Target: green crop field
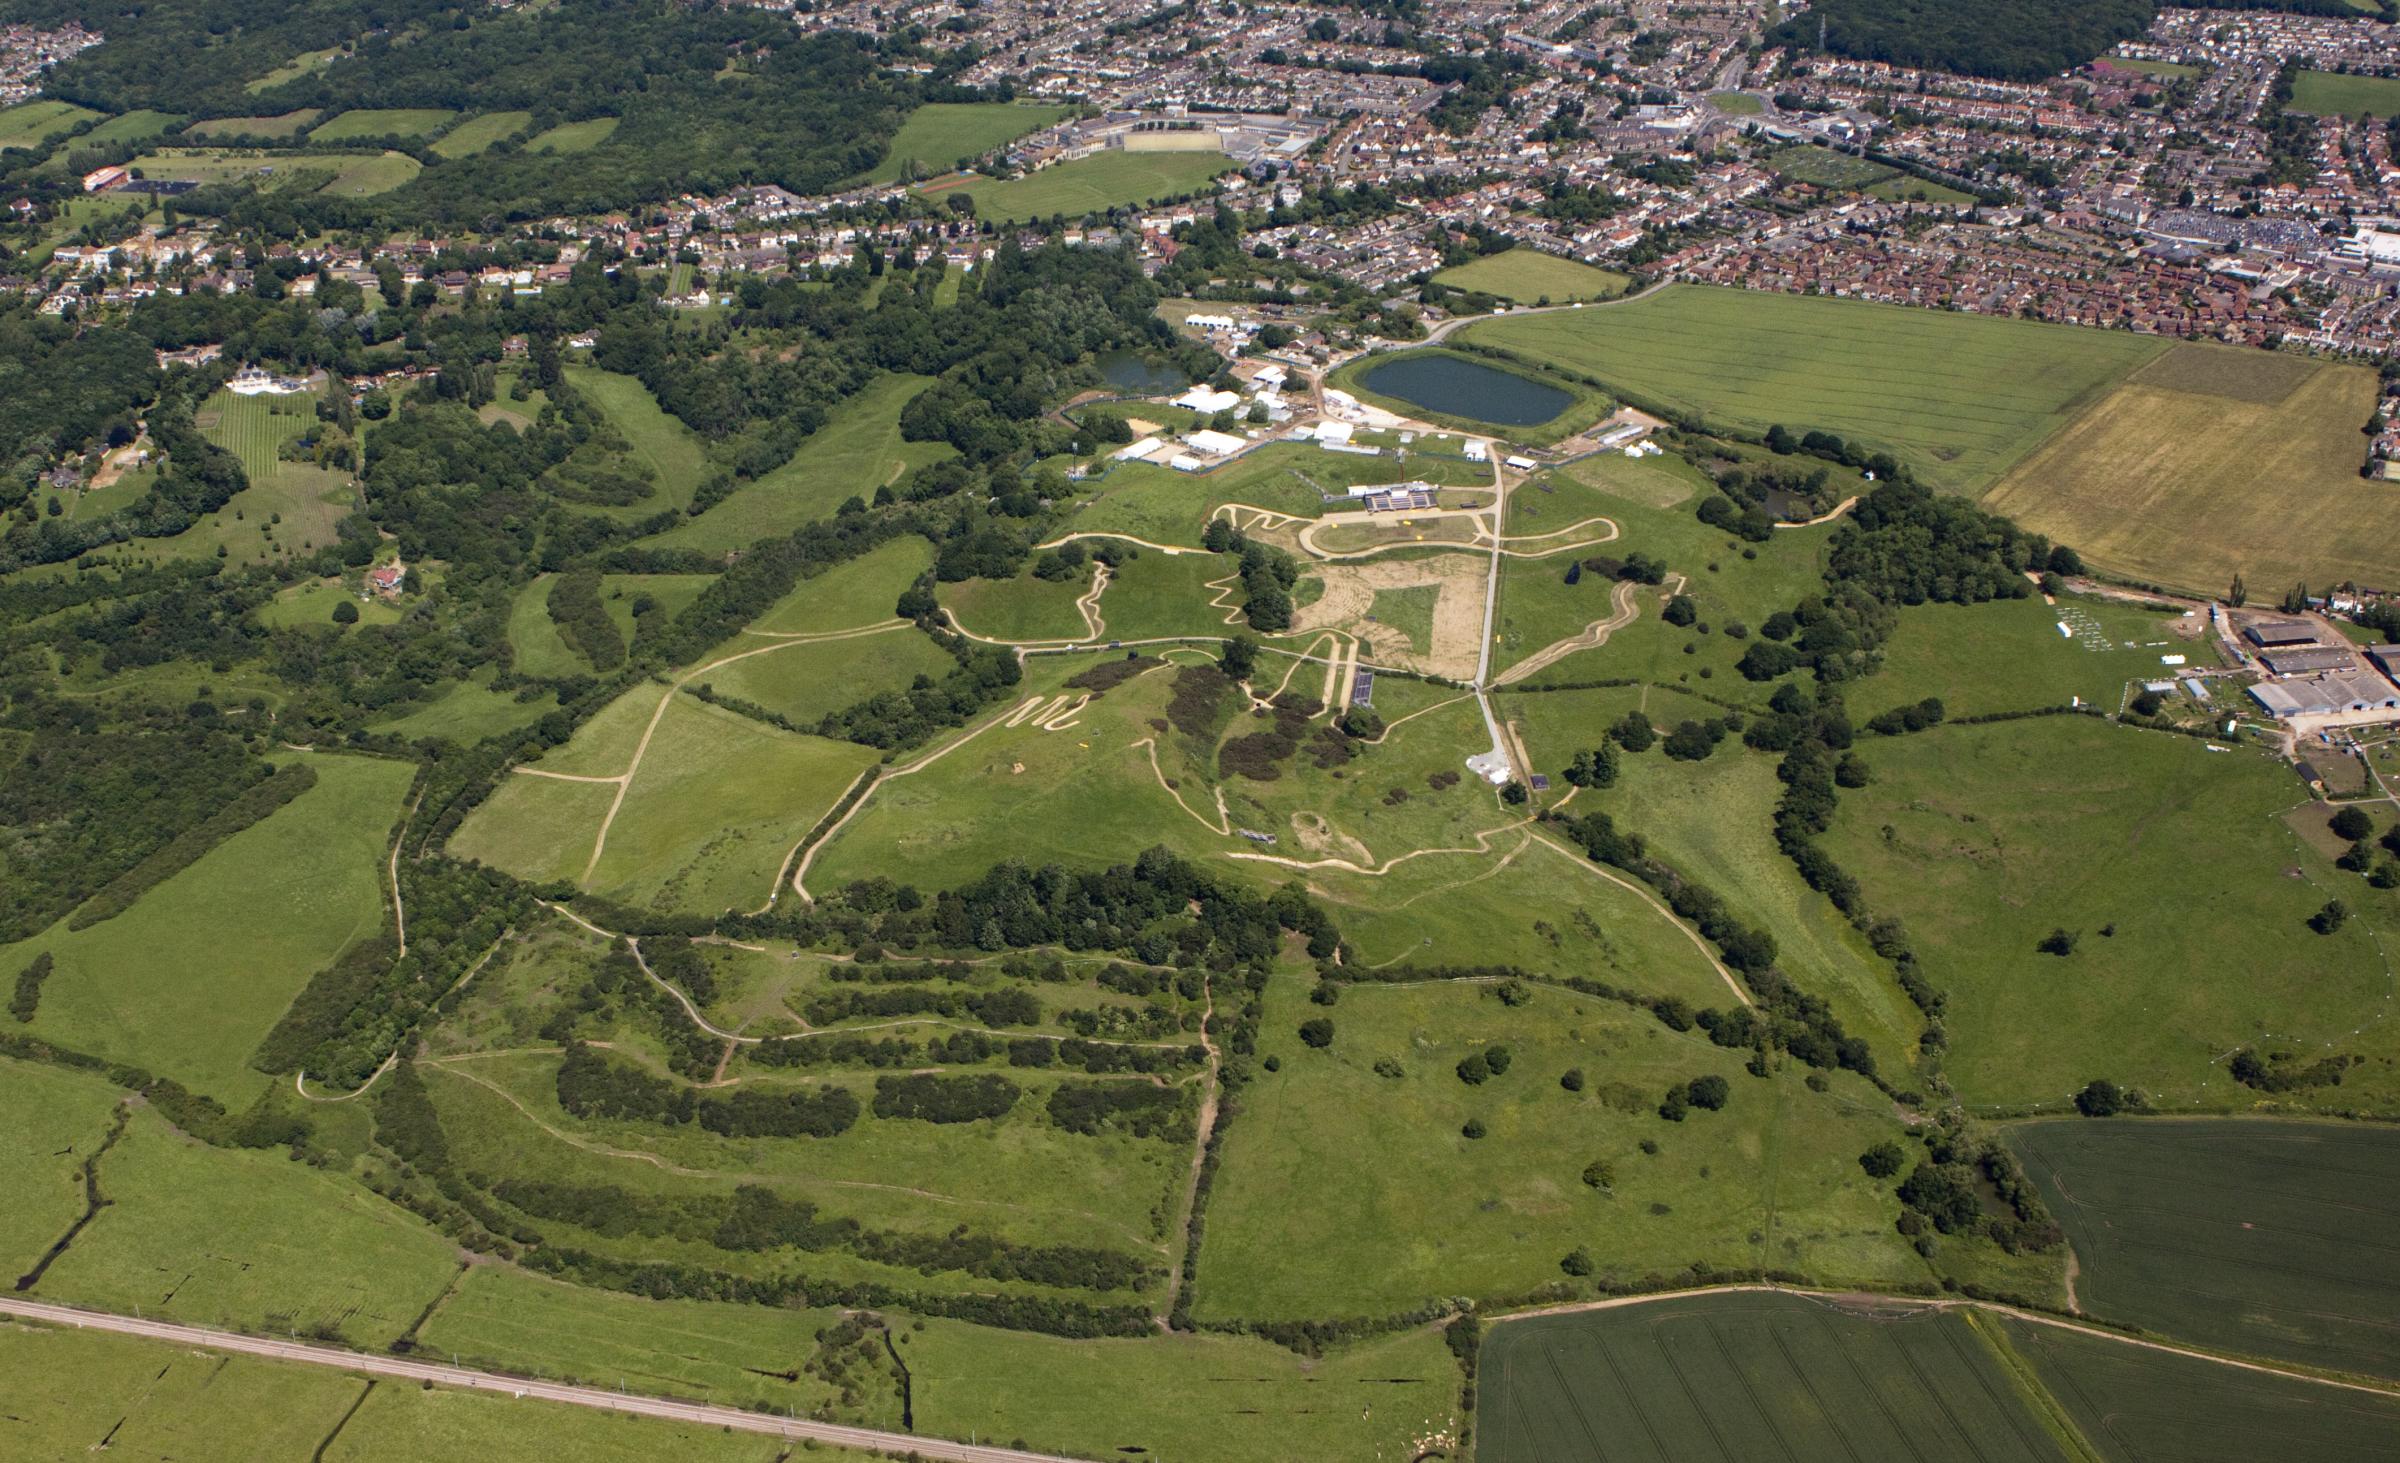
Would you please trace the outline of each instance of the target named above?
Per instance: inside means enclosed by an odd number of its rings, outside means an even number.
[[[1821,298],[1678,285],[1637,301],[1577,312],[1506,318],[1467,327],[1466,340],[1511,351],[1525,360],[1597,377],[1614,389],[1757,431],[1778,424],[1830,431],[1894,452],[1937,485],[1976,490],[1994,481],[2127,373],[2167,347],[2160,341],[2119,333]]]
[[[1074,114],[1073,107],[1001,103],[928,103],[913,110],[892,139],[881,162],[867,176],[868,181],[882,183],[904,181],[913,166],[917,177],[947,172],[965,161],[977,159],[1028,133],[1047,127]]]
[[[0,110],[0,150],[15,149],[37,150],[86,122],[98,120],[103,114],[60,100],[34,100]]]
[[[1888,1119],[1803,1087],[1796,1073],[1761,1082],[1698,1032],[1675,1033],[1643,1013],[1554,988],[1513,1009],[1483,986],[1449,983],[1353,986],[1329,1013],[1337,1032],[1329,1050],[1311,1051],[1292,1035],[1300,1020],[1318,1013],[1298,981],[1277,981],[1269,989],[1261,1050],[1282,1063],[1245,1092],[1242,1122],[1228,1134],[1197,1283],[1196,1314],[1211,1321],[1396,1312],[1445,1294],[1518,1295],[1560,1277],[1560,1258],[1582,1246],[1619,1283],[1700,1259],[1728,1270],[1767,1265],[1841,1282],[1895,1281],[1917,1265],[1885,1219],[1879,1186],[1839,1157],[1865,1149],[1892,1127]],[[1711,1072],[1734,1084],[1727,1108],[1670,1124],[1654,1111],[1668,1084]],[[1513,1054],[1507,1073],[1471,1087],[1453,1072],[1463,1057],[1497,1043]],[[1580,1175],[1596,1159],[1614,1166],[1613,1188],[1594,1189]],[[1588,1073],[1586,1091],[1562,1091],[1560,1075],[1571,1067]],[[1487,1137],[1461,1136],[1470,1118],[1486,1124]],[[1376,1071],[1377,1062],[1397,1063],[1398,1078]]]
[[[500,111],[472,116],[459,123],[433,144],[432,150],[440,157],[454,159],[472,156],[507,138],[518,135],[532,122],[532,114],[524,111]]]
[[[2400,113],[2400,78],[2351,75],[2302,70],[2295,81],[2290,107],[2293,111],[2321,116],[2339,115],[2351,118],[2371,116],[2387,120]]]
[[[2229,1079],[2223,1059],[2245,1043],[2319,1054],[2352,1048],[2355,1028],[2379,1021],[2390,998],[2390,977],[2378,945],[2394,923],[2391,902],[2302,844],[2279,819],[2304,796],[2287,770],[2250,752],[2215,753],[2192,739],[2060,716],[1861,740],[1873,783],[1845,794],[1826,848],[1859,880],[1875,910],[1903,918],[1922,948],[1943,951],[1932,978],[1948,992],[1948,1076],[1970,1105],[2061,1107],[2087,1081],[2104,1077],[2142,1088],[2173,1109],[2244,1109],[2259,1096]],[[2305,920],[2337,892],[2361,913],[2334,935],[2312,934]],[[2058,927],[2080,937],[2071,957],[2042,954],[2035,947]],[[2390,1044],[2369,1025],[2378,1052]]]
[[[2331,1459],[2388,1457],[2400,1452],[2400,1401],[2284,1376],[2269,1375],[2028,1322],[2007,1320],[2000,1327],[2008,1345],[2055,1401],[2059,1414],[2101,1458],[2181,1463],[2240,1457]]]
[[[2376,376],[2368,369],[2211,345],[2182,344],[2131,376],[1989,490],[1983,505],[2078,549],[2092,564],[2110,572],[2206,594],[2222,594],[2236,572],[2259,584],[2359,582],[2382,584],[2400,579],[2400,554],[2381,527],[2389,486],[2360,478],[2364,447],[2359,432],[2377,398]]]
[[[1111,150],[1045,168],[1016,180],[1002,181],[974,176],[966,181],[938,180],[920,191],[936,199],[961,191],[975,200],[978,217],[1002,223],[1063,216],[1071,218],[1208,190],[1212,179],[1233,166],[1221,152],[1131,152]]]
[[[1604,299],[1623,293],[1630,282],[1624,275],[1528,248],[1517,248],[1445,269],[1434,275],[1434,282],[1463,290],[1486,292],[1518,304]]]
[[[2066,1229],[2079,1264],[2074,1290],[2084,1312],[2200,1346],[2400,1379],[2400,1344],[2390,1325],[2400,1291],[2400,1261],[2388,1241],[2400,1204],[2400,1135],[2381,1127],[2248,1119],[2096,1122],[2073,1119],[2009,1125],[2002,1131]]]
[[[397,109],[360,109],[345,111],[317,125],[308,134],[310,141],[318,143],[339,143],[377,139],[389,136],[419,138],[439,130],[457,114],[442,108],[401,108]]]
[[[1841,1305],[1818,1298],[1776,1294],[1724,1294],[1511,1321],[1491,1328],[1481,1352],[1478,1458],[1488,1463],[1583,1463],[1587,1460],[1826,1460],[2072,1459],[2083,1455],[2054,1432],[2044,1405],[1990,1338],[1986,1325],[1959,1313]]]
[[[353,941],[374,935],[386,920],[382,882],[387,836],[413,773],[404,761],[316,755],[317,784],[288,805],[231,838],[149,892],[124,914],[75,932],[62,925],[0,952],[0,969],[15,971],[39,950],[50,951],[56,968],[43,990],[33,1031],[69,1047],[139,1065],[234,1105],[258,1093],[267,1080],[247,1066],[251,1052],[310,976]]]
[[[608,140],[618,126],[620,119],[613,116],[605,116],[582,121],[565,123],[550,128],[528,140],[526,149],[535,152],[580,153],[598,146]]]
[[[850,497],[872,498],[877,488],[896,485],[913,469],[955,455],[947,443],[902,441],[898,423],[900,411],[932,382],[926,377],[887,374],[841,405],[822,429],[804,441],[790,460],[754,480],[739,484],[725,500],[650,541],[660,546],[721,554],[829,517]]]
[[[282,1153],[209,1148],[179,1133],[153,1111],[140,1111],[98,1164],[99,1181],[110,1202],[64,1251],[31,1292],[39,1298],[151,1315],[192,1324],[322,1335],[378,1348],[399,1337],[444,1289],[457,1269],[456,1247],[425,1222],[343,1178],[295,1163]]]

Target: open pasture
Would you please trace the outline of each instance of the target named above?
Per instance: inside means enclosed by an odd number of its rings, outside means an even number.
[[[478,154],[498,142],[521,133],[532,122],[532,114],[524,111],[501,111],[471,116],[452,128],[433,145],[433,152],[444,159],[456,159]]]
[[[710,687],[718,695],[750,702],[802,726],[813,726],[827,714],[887,691],[906,691],[919,675],[937,680],[950,673],[957,663],[927,636],[903,624],[883,633],[827,642],[785,644],[750,636],[733,649],[744,656],[707,673],[694,685]]]
[[[312,757],[317,785],[150,890],[126,913],[76,932],[62,925],[0,952],[0,969],[16,971],[38,950],[49,950],[55,962],[31,1030],[62,1045],[144,1067],[237,1107],[267,1083],[247,1066],[250,1055],[310,976],[354,941],[373,936],[386,920],[383,883],[386,837],[411,780],[411,764],[393,760],[325,755]]]
[[[899,412],[932,381],[920,376],[886,375],[837,407],[824,427],[804,441],[787,462],[752,481],[739,484],[725,500],[647,542],[663,547],[725,553],[829,517],[852,495],[871,500],[877,488],[898,483],[911,470],[955,454],[947,443],[902,441],[899,428]]]
[[[1758,432],[1776,424],[1829,431],[1893,452],[1939,486],[1973,490],[1991,483],[2125,373],[2166,347],[2156,340],[2124,334],[1841,300],[1677,285],[1637,301],[1584,311],[1504,318],[1466,328],[1466,340],[1510,350],[1526,360],[1596,377],[1617,389]]]
[[[2288,770],[2250,751],[2212,752],[2197,740],[2064,715],[1860,740],[1873,782],[1845,793],[1824,847],[1858,880],[1876,913],[1903,918],[1948,1000],[1946,1073],[1970,1106],[2062,1108],[2086,1082],[2103,1077],[2143,1089],[2169,1109],[2244,1110],[2261,1096],[2231,1080],[2223,1061],[2243,1044],[2292,1048],[2313,1057],[2353,1046],[2362,1022],[2376,1040],[2393,1001],[2392,978],[2377,947],[2391,923],[2390,902],[2303,845],[2279,820],[2302,797]],[[2359,912],[2334,935],[2315,935],[2305,921],[2335,893]],[[2078,943],[2066,958],[2036,950],[2051,930],[2064,928]],[[2349,1083],[2391,1087],[2371,1066]],[[2344,1104],[2381,1101],[2344,1089]]]
[[[889,183],[924,176],[943,173],[985,155],[1026,134],[1051,125],[1073,114],[1072,107],[999,102],[995,103],[927,103],[911,112],[891,141],[882,161],[866,176],[868,182]]]
[[[688,506],[709,466],[705,447],[688,427],[662,409],[653,395],[635,378],[588,367],[570,366],[565,370],[568,383],[598,407],[627,442],[632,459],[651,471],[652,494],[636,503],[620,507],[587,507],[582,510],[614,518],[637,519],[656,514],[662,509]]]
[[[319,108],[305,108],[278,115],[218,118],[195,122],[186,129],[188,135],[202,139],[239,137],[271,139],[294,139],[316,123],[323,113]]]
[[[134,110],[107,119],[80,137],[79,142],[86,145],[129,143],[143,143],[161,135],[178,120],[173,114],[149,110]]]
[[[1017,179],[1003,181],[977,176],[939,179],[920,191],[937,199],[959,191],[975,199],[978,217],[997,222],[1014,222],[1060,216],[1073,218],[1208,190],[1212,179],[1234,166],[1222,152],[1134,152],[1111,150],[1047,167]]]
[[[1077,601],[1090,590],[1094,571],[1088,564],[1069,578],[1055,581],[1036,577],[1029,566],[1007,580],[975,579],[937,585],[937,599],[962,629],[978,637],[1007,641],[1073,640],[1092,634]]]
[[[1516,248],[1441,270],[1433,276],[1434,283],[1494,295],[1513,303],[1526,305],[1612,298],[1624,292],[1630,281],[1621,274],[1529,248]]]
[[[2355,119],[2369,115],[2387,121],[2400,112],[2400,78],[2342,74],[2302,70],[2295,79],[2290,109],[2316,116],[2339,116]]]
[[[1863,189],[1899,176],[1897,169],[1827,147],[1802,144],[1786,148],[1772,155],[1766,163],[1778,176],[1787,180],[1831,189]]]
[[[1854,720],[1861,723],[1888,709],[1936,697],[1953,718],[2067,705],[2076,698],[2105,712],[2118,711],[2129,683],[2166,678],[2215,662],[2208,638],[2180,633],[2205,627],[2205,616],[2189,620],[2101,598],[2069,595],[2048,606],[2038,597],[1970,605],[1930,604],[1905,608],[1884,648],[1880,671],[1858,682],[1846,702]],[[2239,693],[2228,684],[2216,691],[2230,706]],[[2184,656],[2185,666],[2166,666],[2165,656]],[[2070,637],[2059,632],[2062,621],[2076,632]]]
[[[82,1164],[107,1133],[112,1110],[125,1094],[96,1075],[0,1057],[0,1153],[6,1156],[12,1177],[10,1203],[0,1207],[0,1278],[11,1282],[28,1272],[86,1210]]]
[[[65,135],[86,122],[100,118],[103,114],[63,101],[43,99],[25,102],[0,110],[0,151],[15,149],[38,150],[54,139]]]
[[[2365,445],[2360,433],[2377,398],[2376,375],[2369,369],[2212,345],[2181,344],[2118,386],[1990,489],[1982,505],[2078,549],[2096,568],[2148,582],[2220,596],[2237,572],[2254,585],[2327,584],[2348,579],[2375,585],[2400,584],[2400,553],[2386,528],[2390,489],[2359,477]]]
[[[1450,487],[1485,486],[1491,481],[1490,467],[1453,455],[1455,444],[1435,443],[1425,450],[1369,456],[1329,452],[1310,444],[1274,442],[1259,446],[1209,471],[1185,474],[1156,463],[1134,462],[1113,465],[1099,480],[1099,488],[1065,524],[1068,532],[1117,535],[1153,543],[1197,548],[1208,519],[1226,504],[1307,520],[1329,510],[1325,497],[1340,497],[1347,488],[1419,480]],[[1241,513],[1242,522],[1254,521],[1256,514]]]
[[[1169,554],[1146,548],[1114,570],[1099,607],[1106,637],[1130,641],[1166,636],[1215,636],[1235,633],[1225,620],[1229,609],[1211,607],[1219,592],[1208,586],[1237,568],[1227,557],[1203,553]]]
[[[111,1201],[75,1239],[32,1291],[39,1298],[162,1317],[199,1325],[322,1335],[359,1346],[383,1347],[404,1333],[422,1309],[444,1290],[457,1267],[455,1246],[422,1220],[345,1179],[292,1161],[281,1152],[210,1148],[179,1133],[153,1111],[137,1111],[120,1140],[99,1162],[100,1184]]]
[[[331,1368],[285,1364],[79,1328],[11,1324],[0,1325],[0,1452],[22,1460],[66,1460],[98,1454],[189,1463],[251,1463],[259,1458],[307,1458],[367,1389],[363,1379]]]
[[[924,538],[909,536],[889,541],[866,554],[799,582],[793,591],[753,621],[749,628],[763,635],[796,635],[860,628],[892,617],[900,595],[932,565],[932,547]]]
[[[2007,1125],[2002,1132],[2064,1227],[2079,1263],[2074,1291],[2085,1313],[2202,1346],[2400,1380],[2400,1343],[2391,1322],[2400,1311],[2400,1257],[2389,1241],[2400,1220],[2400,1134],[2388,1128],[2324,1122],[2241,1119],[2100,1122],[2068,1119]]]
[[[570,154],[587,151],[607,141],[622,120],[614,116],[603,116],[582,121],[564,123],[550,128],[529,139],[526,145],[528,151]]]
[[[309,141],[317,143],[342,143],[378,139],[386,137],[417,138],[429,135],[443,127],[458,114],[445,108],[397,108],[393,109],[356,109],[343,112],[319,124],[309,132]]]
[[[547,598],[555,582],[554,576],[539,575],[518,591],[511,604],[506,628],[516,670],[533,677],[558,678],[589,674],[591,669],[584,657],[567,642],[548,612]]]
[[[214,554],[220,545],[239,561],[264,560],[323,547],[335,541],[335,525],[356,506],[357,496],[347,475],[306,462],[284,460],[280,454],[283,443],[312,431],[316,423],[314,394],[238,396],[223,390],[204,401],[194,419],[203,436],[239,457],[251,485],[214,514],[160,545],[176,554]]]
[[[1896,1307],[1856,1307],[1790,1294],[1727,1293],[1509,1321],[1489,1328],[1481,1355],[1478,1458],[1488,1463],[1597,1463],[1601,1460],[1720,1460],[1725,1463],[1772,1457],[1807,1463],[1862,1459],[1939,1463],[1955,1459],[2069,1460],[2081,1455],[2053,1434],[2039,1399],[1987,1338],[1982,1325],[1959,1313]]]
[[[1484,983],[1353,984],[1330,1010],[1310,1003],[1305,979],[1287,976],[1270,983],[1259,1051],[1281,1063],[1245,1088],[1241,1119],[1227,1131],[1194,1298],[1195,1314],[1209,1321],[1393,1313],[1444,1295],[1515,1296],[1562,1278],[1560,1259],[1584,1247],[1604,1277],[1625,1283],[1701,1260],[1730,1271],[1769,1266],[1839,1281],[1891,1283],[1921,1268],[1891,1227],[1888,1196],[1850,1160],[1894,1126],[1858,1096],[1872,1091],[1851,1077],[1826,1095],[1809,1091],[1794,1070],[1761,1081],[1699,1031],[1676,1033],[1643,1012],[1557,988],[1536,988],[1529,1003],[1511,1008]],[[1709,1073],[1731,1084],[1727,1107],[1670,1123],[1655,1111],[1667,1086]],[[1471,1087],[1454,1070],[1463,1059],[1497,1044],[1512,1054],[1506,1072]],[[1330,1048],[1311,1050],[1293,1035],[1301,1020],[1323,1015],[1336,1027]],[[1605,1189],[1582,1177],[1595,1160],[1614,1169]],[[1561,1087],[1570,1067],[1586,1073],[1584,1091]],[[1484,1137],[1465,1136],[1470,1119],[1484,1124]]]
[[[434,737],[466,745],[527,727],[558,707],[554,693],[544,691],[531,699],[520,699],[516,693],[493,691],[488,684],[489,677],[480,673],[472,678],[455,682],[431,698],[408,707],[400,714],[375,724],[375,729],[410,739]]]

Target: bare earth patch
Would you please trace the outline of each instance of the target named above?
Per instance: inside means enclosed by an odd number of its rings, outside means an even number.
[[[1325,564],[1315,570],[1326,586],[1320,598],[1295,612],[1294,631],[1310,633],[1332,630],[1357,637],[1368,648],[1366,657],[1379,663],[1463,680],[1474,675],[1489,561],[1481,554],[1445,553],[1416,558]],[[1417,652],[1404,632],[1366,619],[1377,591],[1419,587],[1438,587],[1429,650]]]

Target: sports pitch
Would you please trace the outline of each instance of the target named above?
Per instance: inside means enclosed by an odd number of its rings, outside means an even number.
[[[1207,190],[1213,179],[1233,166],[1222,152],[1132,152],[1111,150],[1045,168],[1008,182],[978,177],[937,179],[919,192],[937,201],[955,191],[974,198],[978,216],[996,222],[1013,222],[1059,216],[1073,218]]]

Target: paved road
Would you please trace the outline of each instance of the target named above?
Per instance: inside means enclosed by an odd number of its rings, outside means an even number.
[[[1052,1455],[768,1415],[735,1408],[657,1398],[519,1378],[465,1368],[92,1311],[12,1297],[0,1299],[0,1315],[113,1332],[367,1374],[423,1382],[794,1439],[810,1439],[851,1448],[909,1454],[946,1463],[1068,1463]]]

